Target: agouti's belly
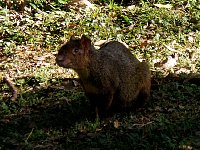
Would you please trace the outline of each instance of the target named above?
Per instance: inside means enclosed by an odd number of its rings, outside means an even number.
[[[83,87],[86,93],[97,94],[101,93],[100,89],[101,91],[101,89],[98,88],[90,83],[85,83],[84,82]]]

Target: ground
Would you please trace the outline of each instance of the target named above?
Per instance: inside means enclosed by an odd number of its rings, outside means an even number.
[[[16,9],[18,4],[12,6],[13,8],[6,9],[6,4],[0,1],[0,20],[1,24],[0,31],[0,141],[0,149],[122,149],[157,149],[162,150],[175,149],[186,150],[195,149],[200,149],[200,72],[200,10],[200,6],[198,1],[174,1],[168,4],[164,1],[152,2],[143,1],[132,3],[128,5],[114,4],[113,1],[97,4],[89,9],[83,8],[73,9],[73,7],[67,8],[66,1],[48,2],[42,1],[31,1],[27,3],[23,10]],[[55,55],[61,45],[73,35],[81,37],[82,33],[91,38],[92,42],[96,45],[104,40],[109,41],[115,40],[123,42],[127,44],[134,55],[141,61],[145,60],[149,63],[152,74],[152,81],[151,98],[144,108],[139,108],[135,111],[128,113],[120,112],[101,120],[95,120],[91,116],[88,100],[78,82],[77,75],[75,72],[58,67],[55,62]],[[8,82],[12,84],[17,92],[17,98],[12,97],[12,89],[8,86]],[[4,79],[8,79],[7,83]]]

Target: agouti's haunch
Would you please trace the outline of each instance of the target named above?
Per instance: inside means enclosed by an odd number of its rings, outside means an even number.
[[[140,62],[137,58],[133,56],[129,49],[121,43],[116,41],[108,43],[104,45],[97,51],[92,44],[90,39],[83,35],[80,39],[74,39],[73,37],[65,44],[59,49],[56,59],[57,64],[62,67],[74,69],[78,74],[80,78],[81,84],[84,90],[86,95],[90,101],[92,107],[96,113],[97,117],[99,115],[103,115],[111,110],[126,109],[133,107],[141,106],[149,99],[150,93],[151,82],[150,71],[148,65],[144,62]]]

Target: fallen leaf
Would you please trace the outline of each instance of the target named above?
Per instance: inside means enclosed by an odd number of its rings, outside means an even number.
[[[143,40],[141,43],[140,48],[145,48],[148,44],[147,40]]]
[[[173,6],[169,4],[164,5],[162,4],[155,4],[153,5],[159,8],[166,8],[171,9]]]
[[[187,74],[191,73],[191,70],[186,68],[180,68],[179,70],[175,71],[175,74],[179,74],[183,73]]]
[[[195,39],[194,41],[194,37],[190,36],[189,35],[188,39],[190,43],[194,43]]]
[[[136,8],[136,6],[135,5],[131,5],[127,7],[128,10],[132,10]]]
[[[101,40],[94,43],[95,46],[100,46],[106,42],[106,40]]]
[[[160,64],[162,64],[162,66],[161,67],[165,69],[169,69],[174,67],[177,63],[176,59],[170,56]]]
[[[120,124],[121,123],[117,120],[116,119],[113,123],[113,124],[115,128],[119,128]]]

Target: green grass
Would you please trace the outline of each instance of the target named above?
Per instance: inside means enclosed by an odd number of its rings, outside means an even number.
[[[200,67],[200,29],[200,5],[198,1],[171,1],[172,9],[159,8],[152,4],[160,3],[165,5],[168,2],[160,0],[153,3],[146,1],[133,1],[134,8],[118,5],[112,1],[101,1],[102,3],[106,2],[110,5],[102,6],[98,5],[94,10],[82,10],[78,13],[74,10],[66,10],[65,4],[68,1],[52,1],[48,3],[45,1],[31,1],[25,6],[29,8],[22,12],[16,11],[18,7],[16,3],[13,8],[7,9],[5,3],[0,2],[0,72],[0,149],[120,149],[140,149],[145,150],[156,149],[161,150],[178,149],[182,150],[191,148],[195,150],[200,148],[200,93],[199,75]],[[93,42],[101,40],[116,40],[124,42],[129,46],[134,55],[141,60],[147,60],[151,66],[152,76],[152,83],[151,100],[145,107],[130,113],[117,113],[110,117],[105,119],[95,121],[92,117],[88,101],[79,85],[75,87],[77,74],[70,70],[66,70],[55,65],[55,55],[62,44],[72,35],[79,35],[84,34],[91,38]],[[18,90],[18,97],[16,101],[10,101],[11,93],[9,88],[1,79],[7,75],[10,76]],[[164,60],[174,54],[178,54],[177,64],[172,68],[163,69],[162,65],[157,65],[156,63]],[[197,81],[194,79],[189,80],[188,78],[196,75]],[[183,70],[183,74],[178,74],[179,70]]]

